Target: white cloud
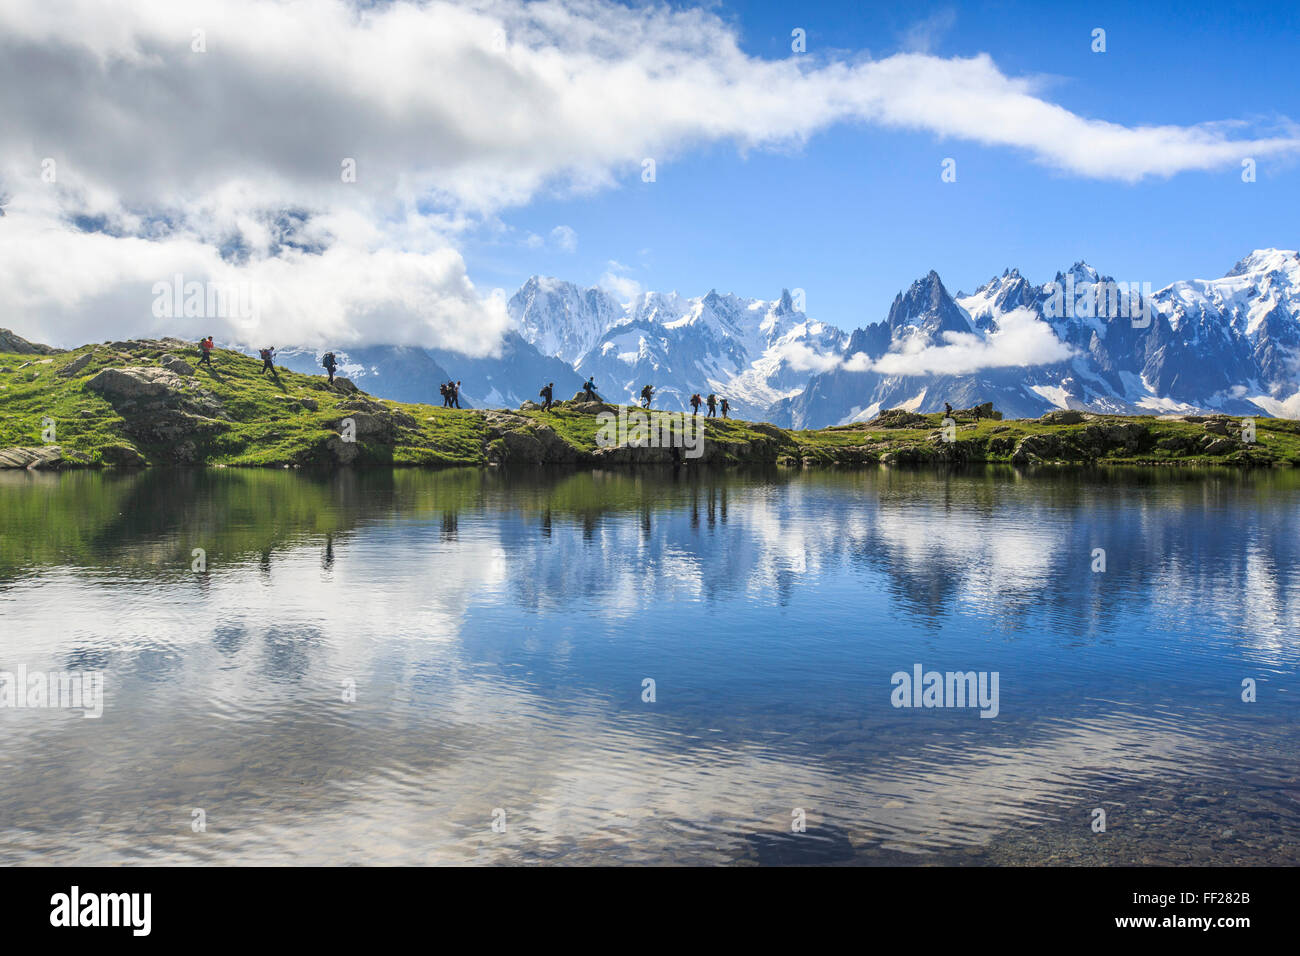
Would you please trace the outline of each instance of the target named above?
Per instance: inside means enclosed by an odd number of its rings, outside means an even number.
[[[507,326],[504,310],[472,289],[456,246],[463,231],[546,190],[587,192],[635,175],[646,155],[662,161],[709,141],[729,140],[741,148],[800,143],[833,123],[859,121],[1022,150],[1045,165],[1079,176],[1130,181],[1298,152],[1300,136],[1288,120],[1267,136],[1240,125],[1128,126],[1082,117],[1041,98],[1034,80],[1005,76],[987,55],[948,59],[908,52],[877,61],[796,57],[763,61],[741,51],[736,28],[709,11],[582,0],[439,2],[357,6],[338,0],[290,5],[261,0],[139,0],[109,5],[93,0],[9,0],[0,7],[0,111],[6,126],[0,153],[0,192],[12,195],[0,234],[0,290],[23,289],[17,328],[65,344],[110,327],[117,336],[152,328],[135,286],[183,270],[278,284],[277,308],[263,315],[264,334],[277,339],[431,341],[470,352]],[[118,238],[76,230],[75,216],[99,217]],[[289,236],[274,221],[285,209],[303,211]],[[215,251],[237,238],[242,255],[222,261]],[[57,161],[57,182],[40,181],[41,161]],[[207,53],[191,51],[194,29],[204,29]],[[356,182],[343,182],[341,166],[355,160]]]
[[[793,340],[778,347],[777,351],[783,361],[794,371],[803,372],[822,373],[830,371],[842,364],[842,360],[839,354],[819,352],[803,341]]]
[[[597,285],[613,293],[623,303],[629,302],[641,295],[643,288],[640,283],[626,274],[631,271],[629,267],[615,260],[609,260],[607,269],[598,280]]]
[[[929,53],[940,40],[951,31],[956,21],[956,12],[951,8],[943,8],[912,24],[902,35],[902,48],[909,52]]]
[[[576,231],[567,225],[558,225],[551,232],[551,238],[557,247],[566,252],[572,252],[576,251],[578,237]]]
[[[1057,338],[1053,330],[1029,308],[1020,308],[1004,315],[999,321],[999,329],[987,334],[945,332],[943,345],[926,345],[919,339],[905,340],[902,350],[889,352],[873,362],[865,353],[857,353],[844,361],[843,366],[848,371],[872,371],[888,376],[963,375],[990,368],[1026,367],[1064,361],[1072,356],[1071,348]]]

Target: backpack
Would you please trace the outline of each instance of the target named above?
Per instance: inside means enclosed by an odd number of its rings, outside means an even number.
[[[547,390],[544,386],[538,393],[540,397],[547,397]]]
[[[328,368],[336,364],[334,353],[328,351],[324,356],[322,362],[324,367]]]

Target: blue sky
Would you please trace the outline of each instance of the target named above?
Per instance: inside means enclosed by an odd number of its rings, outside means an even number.
[[[567,199],[542,194],[525,207],[501,214],[511,233],[473,236],[461,248],[476,284],[513,290],[535,272],[594,285],[615,259],[642,288],[701,294],[711,289],[774,298],[782,287],[805,288],[809,314],[849,329],[882,318],[897,291],[933,267],[953,292],[972,288],[1011,265],[1039,283],[1080,258],[1119,278],[1162,286],[1175,279],[1218,276],[1254,247],[1295,248],[1300,168],[1292,159],[1258,160],[1256,182],[1243,184],[1238,167],[1147,177],[1136,183],[1090,178],[1044,165],[1025,151],[849,121],[818,131],[800,148],[757,148],[744,155],[731,142],[710,142],[659,164],[656,183],[641,183],[638,168],[619,170],[617,187]],[[1041,78],[1038,95],[1081,116],[1134,126],[1243,120],[1265,124],[1300,116],[1300,5],[1167,5],[998,3],[917,5],[867,3],[742,3],[711,7],[737,30],[744,52],[771,60],[790,56],[790,29],[806,29],[809,57],[883,57],[910,49],[953,58],[987,53],[1006,76]],[[560,223],[577,231],[576,248],[526,248],[517,241],[521,234],[547,235]],[[956,159],[957,182],[942,183],[940,162]],[[1093,28],[1106,29],[1106,53],[1091,52]]]
[[[804,289],[809,314],[848,329],[883,318],[896,292],[934,268],[955,293],[1014,266],[1039,283],[1082,258],[1119,279],[1161,287],[1176,279],[1219,276],[1256,247],[1294,248],[1300,151],[1300,7],[1259,3],[1234,10],[1152,5],[779,3],[668,6],[600,0],[313,0],[128,0],[110,7],[97,0],[5,0],[0,18],[0,317],[22,335],[61,346],[130,335],[209,335],[237,343],[426,344],[477,355],[491,354],[512,324],[504,299],[534,273],[612,287],[776,298],[782,288]],[[170,316],[156,312],[157,288],[195,283],[256,303],[249,315]],[[1241,182],[1242,157],[1257,159],[1256,182]],[[806,30],[806,53],[791,52],[793,29]],[[1091,52],[1093,29],[1106,30],[1106,53]],[[655,182],[641,181],[643,158],[657,160]],[[943,159],[955,160],[956,182],[941,181]]]

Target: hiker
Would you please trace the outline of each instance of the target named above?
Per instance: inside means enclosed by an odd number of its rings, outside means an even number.
[[[539,394],[544,400],[542,407],[543,412],[549,410],[553,403],[553,394],[554,382],[549,383],[540,390]]]
[[[335,372],[337,365],[336,359],[333,352],[326,352],[322,360],[323,367],[327,370],[329,385],[333,384]]]
[[[585,401],[594,402],[598,400],[594,384],[594,376],[590,376],[584,384],[583,388],[585,393]]]
[[[979,406],[977,404],[973,409],[974,423],[978,425],[980,414]]]
[[[211,335],[206,338],[201,340],[199,344],[201,351],[201,356],[199,364],[211,366],[211,352],[213,348],[213,339]]]
[[[702,404],[702,400],[699,394],[696,393],[691,396],[690,401],[693,410],[693,414],[698,415],[700,406]]]
[[[945,401],[945,405],[944,418],[952,418],[953,410],[951,404]]]
[[[440,383],[440,392],[443,402],[443,407],[449,407],[450,401],[449,396],[449,392],[447,383]]]
[[[650,409],[652,398],[654,390],[652,386],[646,383],[641,391],[642,405],[645,408]]]
[[[449,384],[450,397],[454,408],[461,408],[459,401],[459,395],[461,383],[458,379],[454,384]]]
[[[721,414],[724,419],[728,417],[730,406],[729,402],[725,397],[721,401]]]
[[[259,374],[263,374],[268,370],[272,372],[273,376],[276,375],[273,362],[275,347],[264,348],[259,350],[259,354],[262,359],[263,365]]]
[[[716,417],[716,412],[717,398],[714,393],[710,393],[707,398],[706,402],[708,409],[708,417]]]

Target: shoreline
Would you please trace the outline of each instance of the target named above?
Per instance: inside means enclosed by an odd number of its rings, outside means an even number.
[[[530,401],[517,409],[453,409],[373,398],[348,380],[281,370],[263,376],[260,362],[241,353],[214,349],[214,364],[199,366],[190,346],[174,338],[89,345],[64,352],[0,355],[0,468],[48,471],[174,467],[310,469],[477,466],[491,468],[558,466],[574,469],[656,466],[689,469],[744,466],[848,469],[906,466],[951,468],[972,465],[1067,468],[1117,465],[1139,468],[1283,468],[1300,465],[1300,421],[1215,414],[1113,415],[1059,409],[1036,419],[1003,419],[989,404],[945,414],[887,410],[867,422],[808,429],[785,428],[770,423],[692,416],[684,412],[584,401],[580,394],[544,412]],[[638,433],[626,424],[643,417],[647,427]],[[617,444],[604,431],[617,419]]]

